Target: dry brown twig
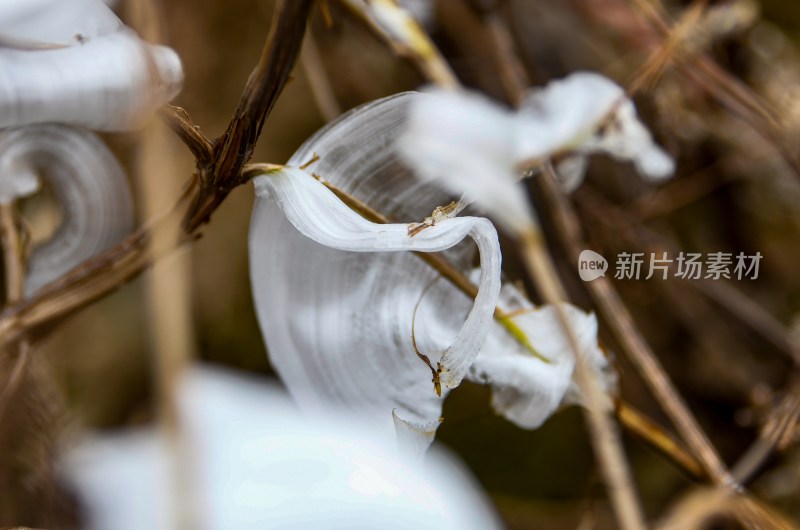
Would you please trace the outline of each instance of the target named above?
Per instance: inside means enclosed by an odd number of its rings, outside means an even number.
[[[568,300],[565,290],[556,272],[555,266],[548,252],[542,234],[537,230],[523,234],[521,241],[525,266],[540,292],[545,303],[552,304],[575,357],[575,380],[586,400],[585,414],[587,423],[591,433],[592,444],[606,483],[607,489],[621,528],[626,529],[646,528],[644,515],[637,496],[618,430],[607,411],[603,409],[602,391],[596,378],[592,373],[581,353],[579,343],[562,304]]]
[[[603,312],[612,317],[609,322],[617,338],[643,373],[650,386],[684,438],[700,457],[713,480],[718,484],[736,487],[737,483],[697,424],[646,343],[636,332],[633,321],[608,281],[604,277],[588,284],[588,289]],[[688,32],[687,27],[701,16],[706,2],[694,2],[678,25],[671,27],[662,5],[658,1],[654,3],[637,0],[633,3],[658,29],[665,37],[660,48],[642,68],[629,89],[633,93],[656,78],[674,56],[681,40]],[[744,105],[757,115],[751,118],[756,128],[777,143],[780,151],[785,143],[764,105],[756,96],[738,82],[723,74],[711,59],[701,55],[698,62],[712,80],[710,91],[722,101],[734,106]],[[553,174],[546,171],[541,180],[551,203],[555,205],[557,218],[556,224],[572,258],[576,260],[580,251],[585,245],[580,244],[579,222],[566,199],[561,195],[553,178]],[[787,162],[794,163],[794,156],[787,156]],[[749,309],[752,304],[743,304]]]
[[[740,119],[772,145],[791,169],[796,177],[800,179],[800,160],[787,140],[786,133],[777,112],[769,107],[761,98],[742,82],[726,71],[709,55],[701,51],[697,53],[671,54],[672,61],[663,61],[663,67],[671,62],[682,77],[699,87],[730,113]],[[629,2],[621,0],[617,6],[621,9],[628,9],[634,17],[639,17],[645,21],[644,26],[636,27],[636,31],[645,31],[649,40],[659,43],[663,47],[670,37],[675,27],[661,0],[633,0]],[[597,12],[599,3],[585,0],[573,0],[576,6],[589,16],[595,19],[602,18],[602,14]],[[632,41],[641,40],[641,34],[622,35]],[[620,25],[617,30],[624,30]]]
[[[718,484],[737,489],[738,485],[695,420],[648,345],[637,331],[633,320],[608,280],[602,277],[588,285],[589,290],[618,339],[634,363],[683,437],[699,458],[709,476]],[[556,228],[568,253],[575,260],[584,246],[581,242],[580,224],[569,202],[558,187],[554,175],[552,166],[548,166],[540,177],[548,201],[554,209]],[[681,23],[668,32],[661,50],[657,51],[643,67],[632,87],[632,92],[646,85],[658,76],[674,53],[690,25],[702,15],[706,3],[697,1],[687,13]],[[646,2],[638,2],[650,17],[663,20],[664,15],[659,3],[655,7]],[[523,87],[521,79],[510,96],[512,100],[519,100],[519,92]],[[514,72],[513,66],[507,65],[502,71]],[[506,55],[494,54],[501,59]]]
[[[59,279],[44,287],[31,298],[9,306],[0,315],[0,345],[5,346],[27,337],[34,337],[46,328],[119,287],[141,273],[157,259],[172,250],[176,244],[183,244],[196,238],[200,229],[233,188],[247,181],[242,171],[252,152],[266,118],[285,84],[299,50],[312,0],[281,0],[277,4],[270,33],[259,62],[250,77],[233,118],[223,136],[212,142],[203,135],[183,110],[175,107],[167,107],[163,115],[170,127],[178,133],[197,159],[196,171],[172,210],[143,226],[120,244],[80,265]],[[169,245],[147,248],[155,232],[172,230],[177,225],[181,227],[181,239]]]
[[[0,344],[5,351],[19,350],[18,361],[13,371],[11,382],[4,387],[0,400],[0,408],[7,404],[26,371],[31,342],[77,311],[118,288],[144,271],[158,259],[183,244],[196,238],[201,227],[233,188],[247,181],[247,177],[242,171],[251,154],[266,116],[283,88],[293,64],[305,30],[305,21],[313,0],[285,0],[278,3],[269,38],[259,63],[251,76],[236,113],[224,136],[213,143],[207,139],[191,121],[187,114],[177,107],[166,107],[162,115],[196,157],[196,172],[170,211],[152,219],[117,246],[87,261],[40,290],[30,300],[12,299],[0,315]],[[164,344],[158,356],[161,394],[169,391],[178,368],[173,361],[182,362],[182,358],[164,354],[164,349],[175,347],[175,343]],[[5,244],[5,260],[20,258],[15,245]],[[156,275],[153,291],[157,291],[164,282]],[[170,415],[171,406],[163,406],[162,411]],[[7,265],[7,271],[16,269]],[[182,494],[179,499],[190,498]],[[167,397],[164,403],[172,401]]]
[[[498,11],[499,6],[493,5],[493,9],[488,9],[483,15],[486,31],[490,45],[490,53],[493,61],[496,66],[501,83],[511,104],[518,105],[528,84],[528,78],[524,67],[515,50],[514,38],[506,20]]]
[[[790,340],[788,329],[777,319],[740,291],[726,282],[697,279],[684,282],[696,289],[742,323],[757,333],[793,361],[796,365],[800,365],[800,348]],[[631,243],[640,246],[645,243],[663,248],[673,254],[677,249],[664,238],[640,223],[636,219],[585,186],[574,196],[582,211],[591,216],[596,223],[603,225],[628,227],[625,231],[616,230],[617,234]],[[674,274],[676,269],[673,263],[670,267]]]
[[[797,345],[790,340],[788,331],[781,323],[736,289],[726,283],[703,280],[688,280],[681,283],[695,288],[701,293],[738,318],[743,323],[784,353],[797,364],[800,354]],[[756,472],[781,444],[797,424],[800,413],[800,388],[796,372],[788,384],[783,397],[772,412],[759,435],[748,450],[743,453],[732,469],[732,475],[741,485],[751,481]],[[578,197],[583,210],[601,224],[633,227],[627,232],[614,231],[634,244],[641,245],[646,241],[673,252],[672,246],[649,229],[637,224],[622,211],[593,193],[584,190]]]
[[[169,473],[166,481],[166,490],[171,498],[169,517],[170,525],[176,528],[196,528],[204,526],[193,506],[198,500],[193,462],[188,456],[195,454],[194,441],[182,427],[179,415],[178,390],[180,380],[190,364],[194,351],[190,292],[191,273],[188,253],[175,253],[167,259],[156,261],[145,275],[145,282],[150,347],[158,420],[166,438],[169,454]],[[169,136],[169,131],[157,123],[149,123],[138,135],[140,150],[135,181],[141,198],[139,206],[143,219],[151,219],[159,216],[164,186],[176,173],[177,169],[171,147],[174,139]],[[163,13],[157,0],[140,0],[127,3],[132,26],[149,41],[161,43],[164,39]],[[148,241],[147,254],[154,255],[158,250],[177,247],[183,239],[179,223],[169,223],[161,230],[153,231]],[[189,150],[200,153],[207,148],[207,140],[196,127],[177,134],[187,146],[198,144]],[[188,115],[178,113],[179,117],[188,121]]]
[[[736,518],[749,528],[757,528],[763,530],[792,530],[796,528],[791,522],[751,497],[744,495],[736,495],[728,489],[722,488],[697,490],[687,495],[674,505],[665,519],[656,527],[660,530],[685,530],[705,528],[707,523],[716,517]]]
[[[632,216],[639,222],[650,220],[657,217],[665,216],[683,207],[695,202],[731,182],[738,177],[728,174],[721,174],[716,171],[722,164],[720,160],[695,172],[677,180],[673,180],[638,198],[628,207]]]
[[[0,481],[5,493],[0,502],[0,525],[13,523],[22,520],[36,521],[44,525],[51,525],[54,520],[69,516],[69,502],[57,481],[53,460],[62,426],[60,422],[61,396],[46,362],[36,362],[31,342],[26,338],[1,349],[0,353],[14,362],[7,363],[3,358],[2,366],[10,365],[9,372],[0,374],[0,423],[3,427],[0,443],[4,457],[0,462]],[[16,211],[16,203],[0,204],[0,241],[3,253],[5,305],[21,300],[25,291],[27,249],[30,237],[25,224]]]
[[[616,406],[616,411],[619,421],[631,433],[648,443],[674,462],[695,481],[704,481],[708,479],[708,475],[701,462],[692,454],[684,448],[682,444],[671,435],[666,432],[657,424],[642,413],[623,401],[619,401]]]
[[[5,305],[12,304],[20,301],[24,293],[25,269],[25,238],[21,232],[14,203],[0,204],[0,242],[2,246],[3,260],[5,275]],[[12,367],[4,386],[0,391],[0,419],[12,400],[23,379],[30,361],[31,353],[30,345],[27,340],[23,340],[13,348],[6,349],[3,353],[7,355],[13,353],[15,357]]]
[[[736,489],[737,485],[714,448],[701,429],[667,376],[657,359],[637,330],[629,313],[608,281],[602,277],[589,284],[590,292],[618,340],[637,367],[682,436],[702,464],[706,472],[715,482]],[[554,169],[548,164],[540,178],[546,198],[554,210],[554,218],[558,234],[568,253],[576,260],[582,249],[579,221],[570,204],[559,187],[554,177]],[[524,80],[518,76],[516,84],[506,83],[506,87],[511,87],[510,99],[515,102],[521,98],[520,94],[524,87]],[[643,83],[655,76],[649,64],[644,68],[648,75],[641,77]],[[654,65],[661,69],[667,61],[656,53]],[[520,71],[511,64],[500,69],[507,72]],[[697,17],[698,12],[686,16],[689,21]],[[502,59],[506,55],[497,53],[493,55]],[[698,11],[702,13],[702,5]]]
[[[617,340],[622,345],[630,360],[634,363],[685,441],[700,460],[709,475],[715,483],[729,487],[736,487],[735,481],[690,412],[683,400],[668,378],[658,359],[641,336],[630,314],[608,280],[602,277],[586,285]],[[548,167],[539,178],[549,202],[554,209],[554,217],[556,228],[570,258],[576,260],[584,246],[580,232],[580,224],[566,197],[558,186],[552,167]]]
[[[655,84],[668,64],[675,58],[676,54],[680,53],[680,49],[685,40],[691,35],[692,31],[704,14],[707,2],[706,0],[699,0],[694,2],[685,11],[678,22],[671,28],[658,49],[653,52],[648,60],[640,67],[630,83],[628,83],[628,95],[632,96],[642,89],[650,87]]]
[[[11,378],[0,396],[0,407],[9,402],[24,373],[30,354],[30,342],[76,311],[111,292],[144,271],[158,259],[180,245],[194,239],[202,226],[233,188],[247,181],[242,171],[252,152],[265,120],[287,80],[302,41],[312,0],[279,0],[268,39],[259,62],[249,79],[235,114],[223,136],[213,142],[205,137],[181,108],[166,106],[162,116],[188,147],[196,159],[196,172],[170,211],[152,219],[117,246],[87,261],[42,289],[30,299],[22,300],[23,259],[16,244],[8,237],[16,232],[10,229],[9,211],[2,211],[4,255],[12,289],[6,291],[20,295],[10,298],[0,317],[0,344],[3,350],[19,350],[19,356]],[[179,345],[165,342],[165,335],[156,331],[156,345],[161,344],[158,357],[161,394],[169,393],[183,358],[165,354],[165,350]],[[170,396],[164,396],[162,410],[169,417],[173,416]],[[156,291],[165,283],[163,275],[156,273],[152,290]]]
[[[784,449],[793,441],[793,436],[800,421],[800,375],[795,374],[781,399],[771,412],[764,424],[757,439],[739,459],[733,468],[733,474],[740,482],[745,483],[751,480],[766,461],[778,449]]]

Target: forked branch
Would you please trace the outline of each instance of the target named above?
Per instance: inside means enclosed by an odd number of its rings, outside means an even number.
[[[182,109],[169,106],[164,109],[163,115],[168,124],[180,136],[197,159],[197,171],[170,212],[142,227],[118,245],[88,260],[57,280],[42,288],[31,298],[6,307],[0,315],[0,345],[4,346],[43,331],[85,306],[118,288],[140,274],[159,257],[175,248],[149,248],[148,243],[156,231],[173,229],[179,223],[184,235],[173,244],[178,245],[195,239],[199,229],[233,189],[248,180],[241,170],[251,155],[265,120],[282,90],[297,57],[303,37],[312,0],[278,0],[272,26],[260,60],[249,79],[236,111],[225,133],[213,143],[202,134]]]

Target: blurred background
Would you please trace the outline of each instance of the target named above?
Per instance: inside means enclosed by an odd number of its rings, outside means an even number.
[[[690,28],[677,60],[635,96],[637,107],[659,141],[679,162],[676,177],[659,188],[642,182],[631,167],[598,158],[592,161],[588,181],[572,196],[591,247],[608,258],[624,251],[761,252],[759,279],[721,282],[771,316],[771,322],[736,315],[731,298],[716,297],[678,280],[614,281],[640,328],[725,460],[732,464],[756,437],[793,378],[794,365],[778,335],[800,330],[800,179],[780,153],[800,154],[800,3],[791,0],[729,1],[710,2],[705,16]],[[437,0],[424,23],[463,83],[502,101],[506,96],[483,22],[493,16],[507,28],[531,86],[582,69],[599,71],[626,86],[662,40],[630,0]],[[489,389],[465,384],[448,399],[438,440],[460,455],[486,489],[509,528],[610,528],[613,522],[579,409],[560,412],[537,431],[523,431],[494,415],[489,406]],[[43,420],[50,432],[84,426],[110,429],[152,421],[155,386],[151,366],[151,339],[143,278],[139,278],[60,325],[40,347],[33,368],[49,372],[55,386],[42,398],[54,411]],[[211,139],[223,132],[266,38],[273,7],[271,0],[164,0],[159,7],[165,42],[181,55],[186,73],[184,89],[176,100]],[[271,372],[250,299],[246,241],[254,191],[245,185],[231,194],[194,243],[166,259],[189,259],[193,348],[200,359],[268,376]],[[422,77],[333,0],[331,27],[316,8],[309,26],[338,107],[345,110],[376,98],[422,86]],[[0,513],[0,526],[23,520],[29,525],[44,524],[46,508],[69,502],[52,495],[52,506],[40,501],[48,486],[47,455],[53,440],[36,440],[42,431],[29,426],[2,443],[9,463],[1,494],[21,517],[13,520]],[[281,163],[312,133],[326,122],[300,63],[263,130],[253,161]],[[679,468],[637,438],[626,434],[625,441],[647,515],[654,518],[693,483]],[[759,95],[773,112],[782,137],[766,139],[749,120],[709,94],[692,56],[708,54],[736,81]],[[750,487],[757,494],[800,522],[800,433],[795,427]],[[670,425],[634,370],[619,354],[623,397],[666,428]],[[175,137],[166,139],[174,170],[162,184],[164,207],[172,203],[193,171],[193,158]],[[552,248],[575,301],[584,308],[593,308],[571,262],[557,245]],[[133,174],[141,141],[134,135],[107,137]],[[513,248],[506,248],[504,262],[511,278],[518,273]],[[548,228],[547,210],[534,181],[529,188]],[[667,11],[678,20],[690,2],[669,2]],[[601,319],[601,338],[610,351],[620,351]],[[133,15],[123,0],[117,8],[123,20]]]

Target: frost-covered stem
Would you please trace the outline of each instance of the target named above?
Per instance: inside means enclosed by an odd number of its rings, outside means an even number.
[[[587,283],[587,287],[618,341],[623,347],[629,358],[635,365],[684,440],[702,463],[706,471],[715,483],[735,487],[735,482],[729,472],[670,380],[657,358],[637,329],[632,317],[607,278],[601,277],[595,281]],[[542,185],[555,211],[556,221],[555,225],[566,245],[571,258],[576,259],[583,246],[580,240],[579,225],[577,218],[556,183],[552,167],[547,167],[540,177]]]
[[[579,342],[562,305],[568,298],[558,277],[538,226],[531,224],[519,237],[524,262],[528,272],[546,303],[553,305],[560,324],[575,357],[575,379],[586,401],[585,414],[590,431],[594,450],[607,486],[612,504],[622,530],[634,530],[646,528],[644,516],[634,488],[632,477],[624,452],[620,434],[611,416],[611,411],[603,407],[605,400],[599,384],[585,360],[579,346]]]

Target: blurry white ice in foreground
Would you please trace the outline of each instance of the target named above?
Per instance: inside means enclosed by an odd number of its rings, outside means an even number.
[[[64,461],[66,476],[77,488],[88,517],[87,528],[101,530],[175,529],[174,512],[189,511],[190,528],[224,529],[379,528],[491,529],[500,527],[476,483],[452,457],[434,448],[422,463],[411,463],[399,457],[396,449],[361,436],[369,430],[333,418],[315,419],[301,416],[278,389],[250,379],[207,369],[193,369],[185,378],[179,392],[179,405],[186,446],[171,454],[167,436],[153,429],[141,429],[118,435],[88,439],[68,454]],[[190,473],[175,488],[173,469]],[[180,494],[180,506],[175,507],[175,490]],[[180,454],[177,464],[169,455]]]

